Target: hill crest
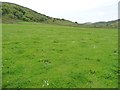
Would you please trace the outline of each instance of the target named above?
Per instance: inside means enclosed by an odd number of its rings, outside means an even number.
[[[20,5],[14,4],[15,3],[2,2],[2,5],[0,5],[0,11],[2,14],[2,23],[10,23],[25,22],[35,22],[42,23],[55,24],[59,25],[72,26],[87,27],[108,27],[117,28],[118,26],[118,20],[110,21],[106,22],[102,22],[90,23],[90,22],[88,23],[80,24],[76,22],[73,22],[69,20],[56,18],[51,17],[37,12],[33,10],[26,7],[24,7]]]
[[[66,25],[70,25],[77,26],[78,24],[77,22],[73,22],[68,20],[63,19],[55,18],[48,16],[45,15],[37,12],[33,10],[26,7],[21,6],[16,4],[6,2],[2,2],[2,12],[1,10],[2,14],[3,23],[14,23],[22,21],[29,22],[35,22],[48,23],[53,24]]]

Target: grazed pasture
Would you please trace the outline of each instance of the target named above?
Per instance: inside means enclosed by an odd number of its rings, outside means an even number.
[[[70,88],[68,87],[75,88],[99,88],[118,87],[118,57],[118,33],[116,29],[91,28],[86,28],[72,27],[62,26],[43,24],[27,24],[23,23],[25,24],[4,24],[3,27],[3,47],[2,45],[3,51],[3,87],[6,88],[53,88],[51,87],[58,88],[62,87],[65,88]]]

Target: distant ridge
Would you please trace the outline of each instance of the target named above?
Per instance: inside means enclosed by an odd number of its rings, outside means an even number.
[[[102,22],[90,23],[91,22],[82,24],[83,26],[90,27],[99,27],[97,28],[101,27],[104,27],[109,28],[107,27],[113,28],[117,28],[118,26],[118,20],[114,20],[112,21]]]

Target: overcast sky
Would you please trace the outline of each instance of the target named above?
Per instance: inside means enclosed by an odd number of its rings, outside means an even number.
[[[0,0],[1,1],[9,2],[18,4],[23,6],[26,7],[30,8],[38,12],[46,15],[49,16],[57,18],[64,18],[75,22],[76,21],[80,23],[90,22],[107,21],[114,20],[118,18],[118,4],[119,0]]]

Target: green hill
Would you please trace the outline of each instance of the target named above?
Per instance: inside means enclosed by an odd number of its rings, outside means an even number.
[[[87,27],[92,27],[103,28],[101,27],[106,28],[117,28],[118,26],[118,20],[112,20],[114,21],[102,22],[90,23],[86,23],[82,24],[82,26]]]
[[[56,18],[53,18],[37,12],[28,8],[15,4],[6,2],[2,2],[2,12],[1,10],[2,14],[2,19],[3,23],[14,23],[26,21],[27,22],[38,22],[47,23],[54,24],[65,25],[69,25],[76,26],[78,25],[77,21],[76,23],[68,20]]]
[[[55,18],[48,16],[45,15],[37,12],[28,8],[15,4],[6,2],[2,2],[2,5],[0,5],[0,11],[2,14],[2,22],[5,23],[11,23],[26,22],[35,22],[42,23],[55,24],[59,25],[72,26],[88,27],[97,27],[102,28],[100,27],[107,28],[117,28],[118,26],[118,22],[117,22],[118,20],[111,21],[105,22],[88,23],[80,24],[76,22],[74,22],[64,19]]]
[[[116,28],[118,25],[118,20],[112,20],[114,21],[103,22],[99,22],[93,23],[93,26],[96,27],[111,27]]]

